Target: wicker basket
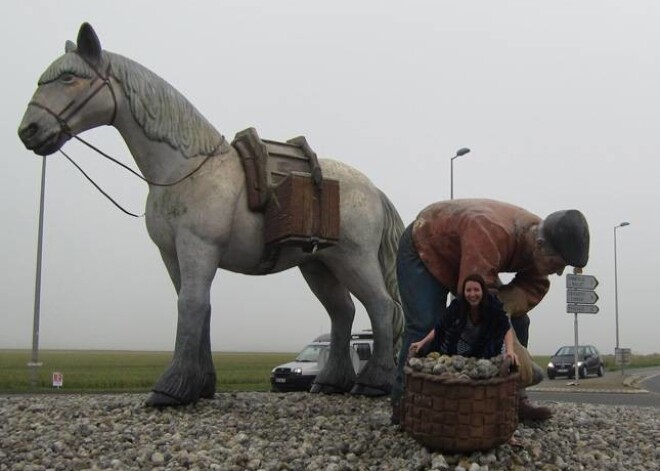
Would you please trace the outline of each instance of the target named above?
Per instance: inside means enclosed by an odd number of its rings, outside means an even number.
[[[402,427],[419,442],[431,449],[453,453],[478,451],[490,449],[508,441],[518,426],[518,373],[486,380],[473,380],[419,373],[405,366],[406,384],[402,410]]]

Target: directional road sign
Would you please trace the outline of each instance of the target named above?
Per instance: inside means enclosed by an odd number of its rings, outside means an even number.
[[[579,290],[567,289],[567,302],[573,304],[595,304],[599,298],[597,294],[593,291],[587,290]]]
[[[567,304],[567,313],[577,313],[594,314],[598,314],[599,310],[598,306],[591,304]]]
[[[630,348],[615,348],[615,363],[618,364],[626,364],[624,365],[630,364],[630,360],[631,350]]]
[[[595,277],[591,275],[573,274],[566,274],[566,287],[569,289],[580,289],[591,290],[595,289],[598,285],[598,281]]]

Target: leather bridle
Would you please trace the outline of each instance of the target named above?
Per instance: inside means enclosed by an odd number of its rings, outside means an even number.
[[[83,98],[75,97],[61,110],[57,112],[35,100],[30,101],[27,105],[37,107],[47,112],[56,119],[60,127],[61,132],[70,136],[74,136],[68,123],[72,117],[79,113],[87,103],[91,100],[106,86],[107,86],[111,94],[114,106],[112,116],[109,125],[113,126],[117,112],[117,101],[114,90],[110,81],[110,63],[108,66],[105,75],[101,74],[99,70],[90,62],[78,53],[80,58],[86,62],[96,75],[90,84],[90,92]]]

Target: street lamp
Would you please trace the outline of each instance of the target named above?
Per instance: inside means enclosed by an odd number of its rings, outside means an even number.
[[[464,155],[465,155],[470,152],[470,148],[464,147],[456,151],[456,155],[450,159],[450,199],[454,200],[453,199],[453,164],[455,159]]]
[[[38,378],[37,368],[42,365],[38,358],[39,348],[40,301],[41,297],[41,281],[42,263],[43,241],[44,210],[46,175],[46,164],[47,158],[43,155],[42,161],[41,190],[38,229],[37,260],[36,265],[35,290],[34,302],[33,325],[32,352],[30,361],[27,363],[30,370],[30,382],[32,387],[36,387]]]
[[[617,269],[617,229],[623,227],[627,226],[631,223],[627,222],[622,222],[614,227],[614,255],[615,295],[615,311],[616,333],[616,339],[615,356],[619,351],[619,331],[618,308],[618,292]],[[622,375],[623,373],[623,364],[622,366]]]

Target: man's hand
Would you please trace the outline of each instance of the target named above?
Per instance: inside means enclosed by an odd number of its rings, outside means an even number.
[[[517,354],[513,351],[509,352],[508,350],[505,355],[508,360],[509,358],[511,365],[516,366],[520,365],[519,364],[519,362]]]
[[[497,295],[503,305],[505,311],[515,317],[527,313],[529,309],[526,293],[521,289],[514,286],[507,285],[500,288]]]

